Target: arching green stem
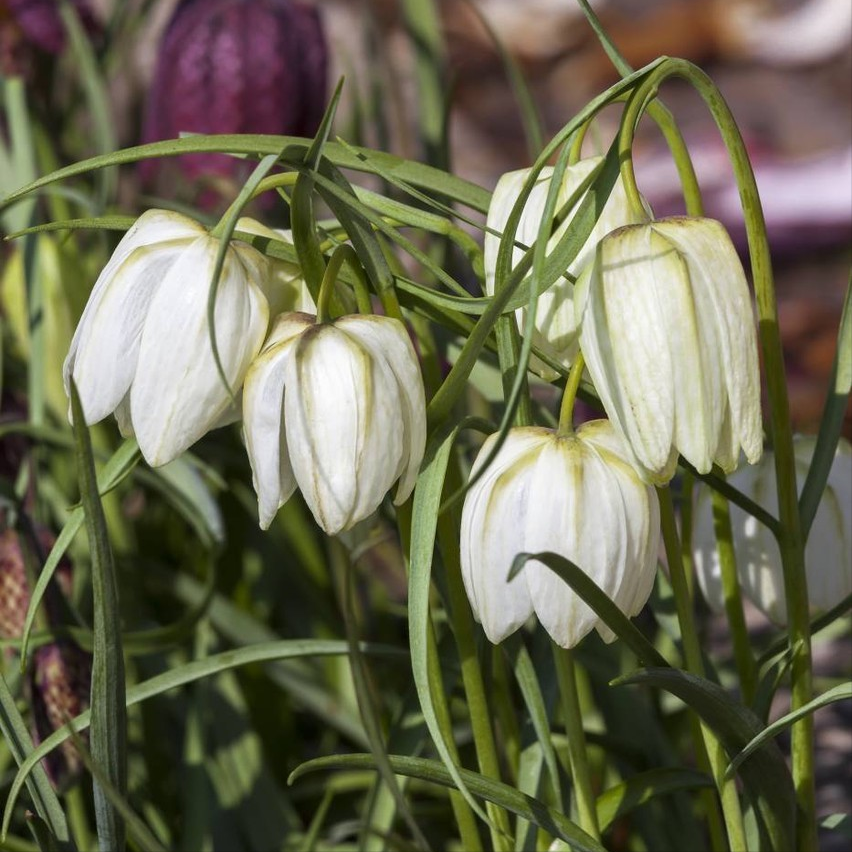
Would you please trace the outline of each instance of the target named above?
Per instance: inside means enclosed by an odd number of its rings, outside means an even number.
[[[359,314],[372,314],[372,308],[366,276],[355,251],[350,245],[344,244],[337,247],[332,254],[327,265],[320,288],[317,306],[317,321],[321,323],[331,320],[329,313],[331,298],[342,264],[346,262],[355,275],[355,292]]]
[[[285,186],[293,186],[299,174],[298,172],[287,172],[264,177],[252,191],[248,200],[254,199],[265,192]],[[220,237],[229,218],[237,207],[244,207],[248,201],[238,196],[229,206],[223,214],[216,226],[211,231],[211,236]]]
[[[804,547],[799,511],[791,425],[776,301],[765,222],[754,175],[742,137],[729,108],[712,80],[698,67],[682,59],[668,59],[652,70],[639,85],[627,110],[632,115],[622,123],[621,150],[629,150],[638,119],[653,99],[661,83],[669,77],[679,77],[688,81],[700,95],[714,118],[730,156],[744,214],[759,320],[760,337],[770,408],[770,435],[775,455],[775,467],[779,504],[779,525],[776,531],[781,555],[788,609],[788,638],[791,651],[792,707],[796,711],[812,699],[812,668],[808,592],[805,570]],[[798,806],[797,835],[799,850],[809,852],[817,848],[815,809],[813,730],[813,717],[809,713],[792,727],[792,767]],[[623,161],[622,166],[627,170],[633,167]]]
[[[657,488],[659,498],[662,533],[681,634],[684,660],[688,671],[701,677],[705,675],[702,653],[693,617],[693,608],[684,567],[671,492],[669,488]],[[744,852],[748,849],[740,804],[735,784],[725,779],[726,755],[718,739],[708,727],[702,723],[695,744],[697,752],[705,751],[720,797],[730,848],[736,852]]]
[[[567,436],[573,432],[573,412],[575,403],[585,366],[584,356],[579,350],[571,368],[561,402],[557,434],[561,436]]]

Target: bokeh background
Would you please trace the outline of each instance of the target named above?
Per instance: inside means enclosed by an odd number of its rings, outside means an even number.
[[[532,154],[507,75],[503,49],[524,73],[547,139],[592,97],[618,77],[573,0],[444,0],[436,4],[444,36],[442,44],[413,46],[409,0],[303,0],[308,11],[276,29],[263,23],[278,0],[245,0],[224,25],[204,28],[203,18],[225,4],[213,0],[73,0],[105,84],[102,115],[93,114],[79,53],[70,49],[53,0],[0,0],[0,72],[26,80],[28,103],[47,131],[56,165],[181,131],[312,133],[326,97],[340,76],[347,76],[336,129],[344,138],[411,158],[429,158],[490,189],[502,172],[530,165]],[[852,258],[852,3],[848,0],[598,0],[592,4],[615,43],[634,68],[664,54],[685,57],[710,73],[730,104],[750,150],[765,210],[775,268],[793,418],[799,431],[815,432],[821,415]],[[182,170],[147,166],[115,173],[108,206],[130,214],[157,203],[200,205],[212,217],[234,196],[240,175],[213,158]],[[733,175],[712,122],[695,93],[673,81],[660,94],[676,116],[694,156],[709,214],[724,221],[741,251],[746,247]],[[849,811],[852,792],[852,710],[844,703],[817,713],[821,813]],[[636,160],[639,184],[657,214],[681,213],[676,176],[659,133],[650,124],[639,133]],[[447,118],[445,133],[431,149],[423,144],[417,74],[424,53],[440,67]],[[818,646],[817,670],[847,677],[852,673],[852,647],[845,640]],[[586,140],[592,152],[616,125],[613,114]],[[173,18],[180,5],[183,16],[195,15],[202,30],[180,29]],[[26,181],[6,163],[0,186],[9,189]],[[728,641],[721,627],[710,635],[720,648]],[[852,439],[852,407],[843,430]]]

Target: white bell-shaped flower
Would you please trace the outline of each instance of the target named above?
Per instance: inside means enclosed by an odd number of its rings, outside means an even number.
[[[305,282],[301,268],[298,264],[270,257],[269,260],[271,284],[266,293],[270,303],[270,315],[274,317],[283,312],[299,312],[316,313],[316,305]],[[293,247],[292,231],[288,229],[271,229],[260,222],[248,217],[243,217],[238,220],[236,230],[249,234],[288,244]]]
[[[534,613],[557,644],[572,648],[595,627],[607,642],[615,635],[574,591],[541,562],[530,560],[517,578],[506,581],[516,553],[550,551],[569,559],[590,576],[627,616],[637,615],[648,599],[654,582],[659,544],[659,507],[655,490],[641,481],[627,460],[623,444],[607,421],[601,420],[583,424],[574,435],[562,436],[545,427],[512,428],[494,461],[467,493],[462,514],[460,551],[463,580],[472,609],[490,641],[497,643],[516,630]],[[496,433],[486,440],[473,467],[474,474],[484,462],[497,439]]]
[[[88,424],[95,423],[114,412],[124,434],[135,434],[144,458],[153,466],[170,462],[212,428],[226,420],[233,409],[231,397],[216,368],[207,321],[208,294],[219,243],[202,225],[180,214],[162,210],[148,210],[125,234],[96,282],[75,333],[63,370],[66,392],[73,376]],[[215,308],[215,328],[220,360],[230,387],[237,393],[251,361],[260,349],[268,326],[269,310],[265,292],[269,271],[266,258],[248,245],[235,241],[228,248],[219,283]]]
[[[743,268],[724,226],[712,219],[676,217],[619,229],[605,237],[575,286],[575,303],[580,324],[580,345],[595,387],[611,421],[629,447],[635,465],[646,480],[660,485],[673,477],[679,453],[704,474],[715,463],[728,473],[736,467],[741,447],[750,463],[756,462],[763,452],[757,342],[749,293]]]
[[[568,277],[562,277],[538,296],[533,343],[543,352],[567,369],[576,355],[578,330],[573,299],[573,282],[590,259],[599,240],[609,232],[624,225],[647,221],[642,211],[633,211],[628,202],[623,182],[619,176],[588,239],[566,272]],[[531,170],[525,169],[507,173],[501,176],[493,193],[487,217],[487,227],[498,234],[486,232],[484,240],[484,260],[486,292],[493,295],[495,288],[495,274],[501,235]],[[525,204],[516,233],[516,240],[529,248],[538,238],[554,167],[546,166],[542,170]],[[568,201],[603,158],[592,156],[567,167],[558,194],[557,211]],[[535,356],[531,356],[530,368],[548,382],[558,377],[558,372]],[[576,205],[555,230],[548,243],[548,253],[566,233],[577,210]],[[528,308],[521,308],[516,311],[518,326],[523,331]],[[525,250],[515,245],[512,255],[513,268],[521,259]]]
[[[244,433],[258,499],[261,527],[267,528],[280,507],[298,487],[318,523],[330,536],[346,530],[372,514],[397,479],[396,504],[404,502],[412,492],[426,445],[425,394],[417,357],[404,325],[394,318],[353,315],[318,324],[315,316],[300,312],[279,315],[265,346],[246,376],[243,401]]]
[[[828,610],[852,592],[852,446],[841,438],[807,541],[805,555],[809,603],[814,611]],[[731,505],[730,510],[738,577],[743,593],[774,622],[782,625],[786,623],[787,613],[782,564],[777,541],[769,529],[739,507]],[[698,580],[707,601],[714,610],[722,611],[724,604],[720,565],[715,542],[711,494],[709,486],[699,485],[696,491],[693,538],[693,558]],[[773,454],[768,451],[759,464],[738,470],[728,478],[731,484],[777,518],[778,506]],[[816,445],[816,438],[795,439],[794,450],[798,485],[802,489]]]

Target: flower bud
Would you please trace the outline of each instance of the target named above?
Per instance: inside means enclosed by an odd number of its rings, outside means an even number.
[[[280,315],[264,348],[246,375],[243,401],[244,433],[258,499],[261,527],[268,527],[281,504],[299,487],[318,524],[330,535],[346,530],[373,514],[394,482],[399,481],[394,502],[403,503],[412,492],[426,443],[425,394],[418,361],[404,325],[398,320],[381,316],[345,316],[329,323],[317,323],[315,317],[301,312]]]
[[[573,299],[574,280],[589,261],[599,240],[609,232],[623,225],[645,221],[645,216],[631,210],[622,181],[619,176],[590,235],[563,277],[538,296],[533,344],[567,369],[577,353],[577,324]],[[493,295],[500,237],[531,170],[525,169],[504,174],[495,187],[488,213],[487,227],[499,233],[486,232],[484,240],[484,260],[487,292]],[[529,247],[537,240],[554,168],[547,166],[541,170],[538,179],[527,200],[518,224],[515,240]],[[567,167],[559,190],[556,211],[567,202],[603,158],[592,156]],[[562,238],[570,226],[577,209],[576,204],[548,240],[548,252]],[[529,368],[548,381],[557,378],[558,373],[536,356],[531,356]],[[519,328],[524,329],[527,308],[520,308],[515,312]],[[521,259],[525,250],[515,246],[512,255],[513,268]]]
[[[4,0],[4,4],[24,34],[28,42],[46,53],[56,54],[62,51],[65,45],[66,35],[57,0]],[[92,13],[91,3],[86,0],[71,0],[71,4],[86,30],[91,33],[97,31],[97,25]]]
[[[33,656],[30,685],[36,745],[66,725],[68,719],[73,718],[88,709],[91,684],[92,655],[70,640],[60,640],[35,649]],[[46,765],[51,781],[60,789],[65,788],[83,772],[83,762],[74,744],[69,740],[46,756]],[[84,741],[88,739],[88,732],[83,732]]]
[[[514,557],[521,552],[551,551],[567,558],[588,574],[628,617],[637,614],[646,603],[654,582],[659,542],[659,508],[655,490],[642,482],[626,459],[625,449],[609,422],[600,420],[583,424],[574,435],[564,436],[543,427],[512,428],[494,461],[466,495],[461,522],[461,564],[464,583],[473,612],[491,642],[497,643],[515,631],[534,613],[556,643],[565,648],[573,647],[594,627],[607,642],[615,636],[580,597],[544,564],[530,559],[517,579],[506,582]],[[496,433],[486,440],[473,467],[473,474],[483,465],[497,439]]]
[[[673,477],[679,452],[701,473],[707,473],[714,462],[728,473],[736,467],[741,447],[750,463],[755,463],[763,452],[757,343],[749,293],[742,265],[722,224],[710,219],[675,217],[645,224],[624,227],[606,236],[575,287],[575,305],[580,324],[580,345],[596,389],[611,421],[629,448],[634,463],[645,480],[660,485]]]
[[[298,312],[315,313],[317,308],[304,279],[300,265],[275,258],[269,258],[271,284],[267,291],[267,295],[270,305],[270,314],[272,318],[283,312]],[[238,221],[236,230],[275,241],[286,243],[293,247],[292,231],[288,229],[270,229],[259,221],[243,216]]]
[[[233,412],[232,399],[216,368],[207,321],[207,303],[219,241],[193,220],[170,211],[148,210],[127,232],[98,278],[75,333],[63,372],[67,392],[72,376],[77,386],[87,423],[96,423],[114,411],[123,434],[135,434],[144,458],[155,467],[173,459]],[[259,352],[268,326],[269,308],[265,293],[269,274],[268,262],[260,253],[244,243],[233,241],[227,250],[218,287],[215,308],[215,330],[221,364],[231,390],[238,391],[252,358]]]
[[[313,137],[326,106],[327,46],[319,11],[312,6],[289,0],[185,0],[178,7],[164,35],[148,100],[143,132],[145,142],[178,137],[183,132],[210,134],[279,134]],[[188,181],[211,175],[236,178],[238,182],[249,174],[253,164],[220,154],[206,153],[181,156],[178,165]],[[151,178],[163,163],[151,159],[142,165],[143,175]]]
[[[852,592],[852,446],[841,438],[806,544],[805,556],[809,603],[812,609],[818,611],[829,609]],[[749,514],[732,503],[730,510],[738,577],[743,593],[776,624],[786,624],[787,613],[782,562],[777,542],[771,531]],[[693,557],[699,583],[706,599],[713,609],[721,611],[724,606],[721,572],[714,534],[711,492],[709,486],[701,485],[697,488],[693,535]],[[773,455],[769,450],[757,465],[740,469],[729,477],[729,483],[776,517],[779,513]],[[815,437],[799,437],[794,442],[795,463],[799,489],[804,485],[816,444]]]

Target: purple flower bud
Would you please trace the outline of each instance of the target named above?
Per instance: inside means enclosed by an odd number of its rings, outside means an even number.
[[[70,640],[61,640],[41,647],[34,652],[30,683],[34,731],[34,739],[38,744],[67,723],[67,719],[75,717],[88,708],[91,683],[92,656]],[[78,776],[82,769],[82,761],[72,742],[68,740],[59,748],[51,752],[46,761],[48,774],[55,786],[63,789]]]
[[[312,136],[316,131],[326,103],[327,47],[320,17],[315,7],[286,0],[183,0],[170,22],[163,39],[147,105],[143,134],[145,142],[177,137],[182,132],[213,134],[254,133]],[[189,181],[203,176],[239,177],[251,170],[248,164],[221,154],[199,154],[180,157],[179,168]],[[142,164],[143,179],[151,179],[163,161],[151,160]]]
[[[23,556],[16,530],[9,528],[0,533],[0,638],[18,638],[22,633],[30,598],[30,593]]]
[[[61,52],[65,45],[65,29],[59,13],[59,0],[3,0],[0,4],[7,7],[29,43],[45,52],[55,54]],[[90,31],[94,31],[96,26],[89,3],[85,0],[72,0],[72,4],[75,8],[85,28]]]

